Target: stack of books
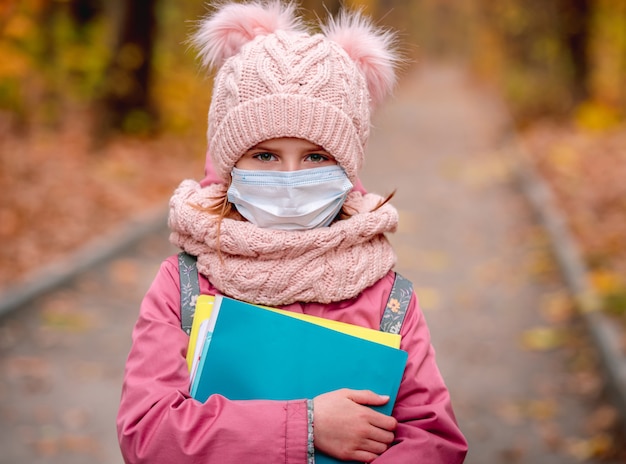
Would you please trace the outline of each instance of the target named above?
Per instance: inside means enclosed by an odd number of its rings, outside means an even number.
[[[220,394],[232,400],[264,399],[277,400],[311,399],[320,394],[343,388],[372,390],[378,394],[390,396],[389,403],[372,408],[386,414],[391,415],[406,363],[407,353],[399,349],[401,336],[354,325],[312,316],[251,304],[225,297],[201,295],[198,299],[190,336],[187,361],[190,372],[190,392],[192,397],[203,402],[212,394]],[[319,452],[316,456],[316,463],[339,462]]]

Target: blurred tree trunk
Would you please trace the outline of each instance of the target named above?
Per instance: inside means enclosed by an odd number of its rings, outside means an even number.
[[[571,88],[575,102],[581,102],[590,96],[589,86],[589,79],[590,67],[589,52],[588,48],[590,35],[592,4],[592,0],[560,0],[559,10],[560,16],[560,33],[564,44],[569,51],[571,62],[572,81]]]
[[[38,91],[35,91],[33,96],[38,100],[37,111],[31,112],[31,118],[35,118],[30,123],[42,123],[47,126],[52,127],[56,129],[60,123],[60,99],[59,90],[55,84],[55,66],[58,60],[58,47],[55,39],[54,30],[56,21],[61,7],[60,3],[52,1],[43,2],[37,19],[39,26],[39,31],[42,45],[39,53],[37,57],[38,66],[45,82]],[[27,101],[31,98],[29,94],[26,98]]]
[[[35,60],[36,77],[28,75],[24,76],[26,92],[22,92],[24,101],[28,108],[29,125],[42,125],[55,128],[68,121],[68,101],[76,102],[76,96],[82,91],[78,88],[86,79],[89,64],[83,65],[85,53],[98,53],[93,46],[93,24],[103,17],[107,5],[104,0],[40,0],[31,4],[32,13],[37,25],[36,47],[32,47]],[[73,50],[72,60],[66,58],[68,49]],[[77,106],[72,106],[70,111],[75,110]],[[93,99],[93,91],[88,98]],[[82,94],[79,98],[86,98]]]
[[[77,30],[77,33],[84,38],[86,30],[92,20],[102,13],[103,9],[102,0],[71,0],[68,6],[70,13]]]
[[[117,6],[120,10],[116,41],[111,61],[106,74],[101,97],[98,106],[99,113],[95,136],[98,140],[104,138],[113,132],[147,133],[154,129],[156,122],[156,112],[150,98],[153,52],[156,28],[156,0],[119,0]]]

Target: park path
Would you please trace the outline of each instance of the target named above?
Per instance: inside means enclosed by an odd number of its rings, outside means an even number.
[[[559,344],[562,336],[584,341],[584,333],[573,329],[566,292],[550,254],[546,237],[537,223],[516,181],[513,159],[508,158],[508,117],[501,103],[456,66],[419,67],[407,76],[392,103],[379,111],[362,180],[368,189],[385,194],[397,187],[394,203],[401,213],[400,231],[392,238],[399,257],[398,269],[414,282],[428,322],[442,372],[451,392],[458,419],[471,445],[466,463],[524,463],[561,464],[577,462],[588,455],[590,449],[601,441],[591,422],[606,411],[596,399],[600,384],[585,344]]]
[[[414,282],[429,324],[441,369],[451,392],[458,420],[471,445],[466,463],[525,463],[560,464],[582,462],[591,445],[601,446],[588,425],[597,412],[598,380],[589,364],[584,344],[558,345],[555,335],[577,333],[569,320],[563,285],[551,262],[547,242],[516,185],[510,162],[503,155],[501,143],[507,117],[496,100],[454,66],[419,67],[407,74],[394,99],[377,113],[362,180],[367,189],[384,195],[397,188],[393,202],[401,212],[401,228],[392,239],[399,255],[398,270]],[[164,227],[76,279],[0,319],[0,464],[121,464],[114,426],[124,363],[140,301],[163,258],[175,251],[168,243]]]

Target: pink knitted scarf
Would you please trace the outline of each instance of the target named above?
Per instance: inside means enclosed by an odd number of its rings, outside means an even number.
[[[198,268],[220,292],[231,297],[254,303],[276,306],[299,302],[311,302],[328,303],[353,298],[384,276],[395,264],[396,256],[384,233],[396,231],[398,220],[397,210],[387,203],[375,211],[371,211],[382,198],[376,195],[351,192],[345,204],[359,212],[347,220],[336,221],[332,226],[305,231],[289,231],[262,229],[248,222],[225,218],[221,224],[219,242],[217,217],[193,206],[207,207],[225,193],[226,185],[216,184],[203,188],[195,181],[184,180],[170,199],[169,225],[171,230],[170,242],[198,258]]]

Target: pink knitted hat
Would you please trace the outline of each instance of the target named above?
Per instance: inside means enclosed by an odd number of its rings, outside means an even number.
[[[265,140],[282,137],[302,138],[319,145],[332,154],[354,182],[363,163],[364,150],[369,135],[371,107],[385,98],[394,86],[397,57],[393,49],[394,34],[376,28],[359,13],[342,13],[338,19],[321,26],[321,33],[309,34],[295,15],[295,6],[277,1],[224,4],[202,22],[192,39],[205,66],[217,69],[208,120],[208,155],[217,175],[227,181],[235,163],[251,147]]]

